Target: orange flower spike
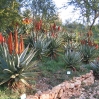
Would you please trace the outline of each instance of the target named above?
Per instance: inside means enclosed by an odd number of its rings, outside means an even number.
[[[9,53],[12,54],[13,48],[13,43],[12,45],[13,40],[12,37],[12,33],[10,32],[8,39],[8,45]]]
[[[60,26],[58,26],[58,31],[60,31]]]
[[[40,27],[42,27],[42,20],[40,20],[39,23],[40,23]]]
[[[31,23],[31,19],[26,18],[24,19],[23,20],[23,24],[30,24]]]
[[[97,43],[95,47],[97,50],[99,47]]]
[[[54,38],[56,37],[54,32],[53,34],[52,32],[51,36]]]
[[[35,26],[36,30],[39,31],[41,27],[40,22],[37,22]]]
[[[7,41],[5,37],[3,38],[3,42],[5,42],[6,44]]]
[[[56,24],[54,22],[53,29],[54,30],[56,30]]]
[[[42,23],[38,22],[38,28],[37,26],[38,30],[40,30],[41,26],[41,24]]]
[[[15,31],[15,38],[14,41],[15,39],[14,45],[15,43],[14,47],[15,53],[18,54],[18,33],[19,32]]]
[[[0,45],[3,41],[3,37],[1,31],[0,34]]]
[[[19,54],[23,52],[24,50],[24,42],[22,36],[23,35],[20,35],[20,39],[19,48]]]
[[[22,36],[21,37],[21,41],[22,53],[24,50],[24,42]]]

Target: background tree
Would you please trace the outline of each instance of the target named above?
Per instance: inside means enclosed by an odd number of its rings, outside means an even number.
[[[89,29],[91,30],[93,26],[96,21],[97,18],[98,20],[99,16],[99,0],[69,0],[68,5],[65,5],[65,7],[72,5],[74,6],[74,11],[76,11],[80,10],[81,15],[85,20],[86,18],[86,22],[89,23],[90,23]]]
[[[5,29],[10,30],[11,30],[11,28],[17,24],[20,20],[21,16],[20,18],[19,9],[20,4],[15,0],[0,0],[0,31],[4,31]]]
[[[32,5],[31,3],[32,8],[31,6],[33,14],[34,17],[39,16],[40,16],[41,19],[46,19],[44,20],[52,21],[58,18],[57,17],[56,7],[53,1],[51,0],[32,0]]]
[[[53,0],[30,0],[32,1],[26,0],[18,0],[20,3],[22,8],[23,6],[25,10],[26,9],[30,10],[30,11],[33,16],[33,18],[37,18],[38,17],[42,19],[47,21],[47,22],[56,20],[58,16],[56,5],[54,4]]]

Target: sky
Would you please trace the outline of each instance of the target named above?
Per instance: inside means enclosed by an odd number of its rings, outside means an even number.
[[[60,18],[61,18],[63,23],[66,21],[64,20],[68,20],[75,21],[79,16],[79,12],[73,13],[72,14],[73,8],[73,6],[70,7],[66,9],[62,9],[58,10]],[[59,8],[63,6],[63,4],[67,2],[68,1],[70,0],[53,0],[55,3],[58,8],[59,6]]]

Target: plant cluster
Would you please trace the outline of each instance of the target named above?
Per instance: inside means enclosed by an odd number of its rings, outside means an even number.
[[[35,75],[37,72],[38,71],[42,72],[43,69],[46,75],[46,71],[51,72],[55,72],[56,69],[57,71],[57,68],[63,68],[66,70],[65,71],[69,69],[71,71],[75,73],[77,72],[84,71],[86,68],[85,69],[83,65],[88,64],[97,57],[98,49],[98,43],[97,45],[94,41],[93,43],[92,33],[93,35],[92,31],[90,31],[88,32],[86,37],[79,42],[78,39],[76,42],[76,37],[75,33],[70,33],[66,31],[63,31],[61,27],[57,25],[56,24],[55,22],[47,27],[48,28],[43,27],[45,26],[42,20],[41,19],[39,20],[34,20],[33,26],[32,29],[33,29],[29,35],[24,35],[21,34],[19,37],[17,29],[12,33],[10,32],[5,38],[0,32],[0,85],[5,84],[7,84],[9,88],[13,89],[15,91],[19,90],[21,94],[22,87],[25,88],[26,86],[30,88],[31,86],[28,81],[30,80],[28,79],[33,79]],[[98,62],[92,62],[91,64],[93,68],[94,72],[95,72],[99,73],[96,71],[98,67]],[[30,25],[33,20],[26,18],[23,20],[23,24],[28,25]],[[38,64],[38,60],[41,63],[39,64]],[[39,71],[40,68],[45,68],[40,70]],[[24,37],[24,39],[23,40],[23,35]],[[51,66],[52,64],[52,68]]]
[[[2,39],[1,40],[0,49],[0,85],[5,84],[7,84],[9,88],[13,89],[14,91],[23,89],[25,85],[28,87],[30,87],[30,84],[25,80],[31,77],[33,78],[33,75],[36,73],[32,70],[34,70],[37,64],[37,61],[31,61],[33,57],[34,57],[36,52],[35,49],[31,49],[28,54],[28,52],[29,46],[27,46],[24,50],[23,48],[24,44],[23,46],[23,40],[21,36],[20,41],[19,43],[18,40],[17,32],[15,32],[15,37],[13,37],[14,39],[14,44],[12,40],[12,34],[10,33],[7,39],[7,41],[4,41],[2,42]],[[3,38],[2,34],[0,37],[1,38],[2,38]]]

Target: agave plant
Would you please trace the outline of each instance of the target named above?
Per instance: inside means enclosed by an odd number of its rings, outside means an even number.
[[[76,35],[77,34],[73,33],[64,32],[62,36],[64,40],[64,42],[67,42],[68,43],[72,41],[75,41],[76,37]]]
[[[59,54],[60,51],[61,53],[62,49],[61,50],[62,39],[60,38],[56,38],[48,37],[48,41],[50,41],[50,43],[48,47],[48,53],[46,55],[52,59],[55,59]]]
[[[81,54],[79,52],[75,52],[75,51],[69,49],[69,51],[68,49],[65,53],[64,59],[66,67],[66,68],[70,68],[74,71],[79,70],[80,69],[81,59],[82,61]]]
[[[95,76],[96,77],[98,77],[99,79],[99,60],[97,59],[91,62],[90,63],[91,69],[92,69]]]
[[[7,83],[9,87],[15,90],[19,88],[20,87],[17,87],[21,85],[19,83],[23,84],[29,87],[30,87],[30,85],[26,80],[27,78],[34,77],[32,76],[36,73],[32,70],[35,69],[34,67],[37,65],[37,61],[31,61],[35,54],[36,53],[34,49],[30,49],[32,50],[27,54],[29,46],[27,46],[27,48],[19,55],[14,53],[10,54],[8,48],[7,44],[5,43],[2,44],[4,45],[0,45],[0,85]]]
[[[39,59],[42,59],[42,56],[46,54],[45,53],[49,52],[48,51],[48,47],[51,42],[52,41],[47,41],[49,40],[45,37],[43,36],[45,35],[39,35],[35,41],[32,35],[30,39],[31,40],[30,43],[32,46],[33,47],[35,48],[37,52],[35,56]]]
[[[80,46],[80,51],[83,57],[83,62],[86,63],[90,63],[88,62],[97,57],[97,55],[98,49],[97,51],[96,47],[88,45],[89,44],[84,44]]]

